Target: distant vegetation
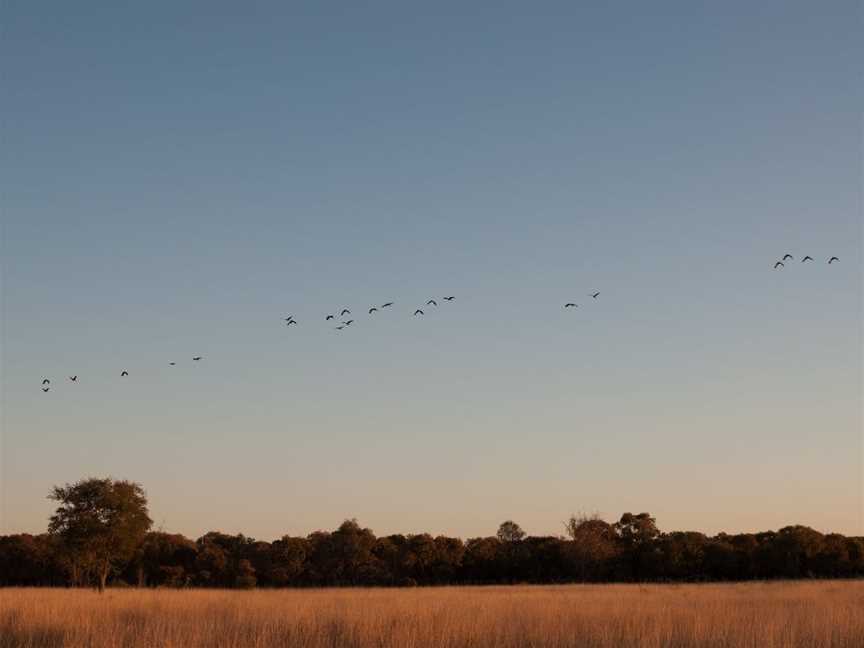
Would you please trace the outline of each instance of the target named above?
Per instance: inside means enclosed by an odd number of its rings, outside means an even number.
[[[864,538],[820,533],[805,526],[789,526],[774,532],[709,536],[696,532],[660,532],[649,513],[624,514],[613,524],[593,516],[572,516],[565,526],[566,536],[528,537],[514,521],[503,522],[495,536],[467,539],[422,534],[378,536],[353,520],[346,520],[334,532],[318,531],[304,537],[285,536],[270,543],[243,536],[211,532],[194,541],[180,535],[151,531],[146,498],[140,484],[106,479],[89,479],[52,490],[51,497],[60,503],[46,534],[0,536],[0,586],[94,586],[101,589],[107,584],[145,586],[243,588],[266,587],[363,586],[600,582],[689,581],[864,577]]]

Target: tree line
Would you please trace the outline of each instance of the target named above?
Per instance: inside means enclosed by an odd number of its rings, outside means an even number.
[[[822,533],[805,526],[788,526],[774,532],[707,535],[697,532],[662,532],[648,513],[624,513],[615,523],[588,515],[570,516],[561,536],[527,536],[515,521],[503,522],[494,536],[467,539],[419,534],[378,536],[351,518],[332,531],[317,531],[304,537],[287,535],[272,542],[212,531],[193,541],[181,535],[152,530],[144,490],[137,483],[107,479],[88,479],[53,489],[50,497],[60,503],[45,534],[0,535],[0,586],[116,586],[249,588],[260,587],[387,586],[534,583],[680,581],[735,581],[755,579],[836,578],[864,576],[864,538]]]

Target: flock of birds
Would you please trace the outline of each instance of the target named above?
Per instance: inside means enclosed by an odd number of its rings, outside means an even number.
[[[42,381],[42,391],[46,393],[51,390],[51,380],[45,377]],[[78,379],[78,374],[67,377],[69,381],[75,383]],[[129,376],[129,372],[127,370],[123,369],[120,374],[121,378]],[[203,359],[203,356],[193,356],[192,360],[197,362]],[[177,363],[174,361],[168,362],[169,366],[176,366]]]
[[[340,323],[333,328],[339,332],[354,324],[354,318],[340,319],[351,315],[351,310],[343,307],[339,312],[338,316],[334,314],[327,314],[324,319],[326,323],[335,320]],[[413,313],[414,317],[425,315],[424,307],[438,307],[438,302],[432,297],[421,307],[416,308]],[[370,316],[382,309],[388,309],[394,306],[394,302],[388,302],[368,308],[367,314]],[[794,257],[787,252],[781,259],[775,262],[774,269],[783,268],[787,261],[793,261]],[[48,377],[42,380],[42,391],[46,393],[51,390],[51,381]],[[284,318],[286,327],[295,326],[299,323],[290,315]],[[563,305],[563,309],[572,309],[580,306],[575,302],[567,302]],[[444,302],[451,302],[456,299],[454,295],[441,297]],[[812,262],[814,257],[807,255],[801,259],[801,263]],[[832,256],[826,262],[830,265],[839,261],[838,256]],[[596,300],[601,294],[597,290],[588,296]],[[125,369],[120,372],[120,378],[129,376],[129,372]],[[79,376],[73,375],[68,377],[70,382],[77,382]],[[197,362],[202,360],[203,356],[193,356],[192,361]],[[168,366],[176,366],[177,362],[171,361]]]
[[[334,327],[336,331],[341,331],[353,324],[355,320],[351,319],[341,320],[346,316],[350,316],[352,311],[348,308],[342,308],[338,316],[340,324]],[[395,302],[387,302],[377,306],[373,306],[368,309],[368,316],[382,309],[387,309],[393,306]],[[291,314],[283,319],[287,327],[298,325],[298,321]],[[42,382],[42,391],[46,393],[51,391],[51,380],[45,377]],[[424,307],[432,306],[437,308],[438,302],[433,298],[427,301]],[[413,314],[414,317],[425,315],[423,308],[416,308]],[[454,295],[450,295],[440,298],[445,302],[451,302],[456,299]],[[337,315],[331,314],[325,315],[325,321],[328,322],[337,319]],[[121,378],[129,376],[129,372],[124,368],[120,373]],[[69,381],[77,383],[78,375],[69,376]],[[192,360],[197,362],[203,359],[203,356],[193,356]],[[176,366],[176,361],[170,361],[168,366]]]
[[[785,267],[785,263],[787,260],[791,261],[795,259],[791,254],[787,253],[782,258],[782,259],[775,262],[774,267],[775,270],[779,268]],[[830,265],[835,262],[839,262],[839,257],[833,256],[829,258],[827,263]],[[804,262],[813,261],[813,257],[806,255],[801,260],[802,264]]]
[[[329,322],[338,318],[340,324],[334,327],[334,329],[340,331],[350,326],[356,320],[352,319],[342,320],[346,315],[351,315],[351,310],[348,308],[342,308],[338,315],[331,314],[325,315],[325,322]],[[394,305],[394,302],[387,302],[378,306],[373,306],[369,308],[367,314],[370,316],[381,309],[390,308]],[[297,320],[291,315],[283,318],[287,327],[298,324]],[[438,302],[433,298],[427,301],[425,306],[438,306]],[[421,316],[425,314],[422,308],[418,308],[414,311],[413,316]],[[456,296],[446,296],[441,299],[447,302],[453,301]]]

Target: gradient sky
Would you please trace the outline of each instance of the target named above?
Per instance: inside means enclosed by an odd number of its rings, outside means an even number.
[[[859,1],[575,2],[51,2],[7,0],[2,8],[2,532],[43,532],[53,505],[45,498],[52,485],[104,474],[144,484],[156,526],[195,537],[210,529],[267,539],[331,528],[353,515],[378,533],[427,531],[467,536],[494,533],[500,520],[514,518],[531,534],[558,533],[570,512],[652,512],[663,530],[745,531],[802,523],[824,531],[862,534],[862,21]],[[356,324],[338,334],[322,318],[344,305],[354,309]],[[413,308],[448,293],[457,299],[412,319]],[[392,300],[395,308],[368,318],[365,308]],[[780,272],[771,265],[787,251],[797,258]],[[279,319],[290,313],[300,324],[287,330]],[[50,394],[39,391],[44,376],[55,380]]]

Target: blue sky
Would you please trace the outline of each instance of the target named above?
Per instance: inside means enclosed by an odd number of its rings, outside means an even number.
[[[266,538],[333,527],[352,515],[379,533],[426,530],[467,536],[492,533],[502,519],[514,518],[531,533],[556,533],[572,511],[651,511],[663,529],[755,530],[802,522],[824,531],[862,533],[862,52],[859,2],[784,2],[544,3],[346,3],[298,2],[4,3],[2,53],[2,531],[42,531],[47,523],[50,485],[105,473],[143,482],[158,526],[194,536],[212,528]],[[345,305],[358,316],[350,329],[337,333],[322,318]],[[457,298],[412,319],[415,307],[448,293]],[[771,264],[788,251],[797,259],[776,273]],[[387,300],[396,305],[369,318],[364,310]],[[45,375],[55,380],[48,395],[38,389]],[[287,330],[279,320],[290,313],[300,322]]]

